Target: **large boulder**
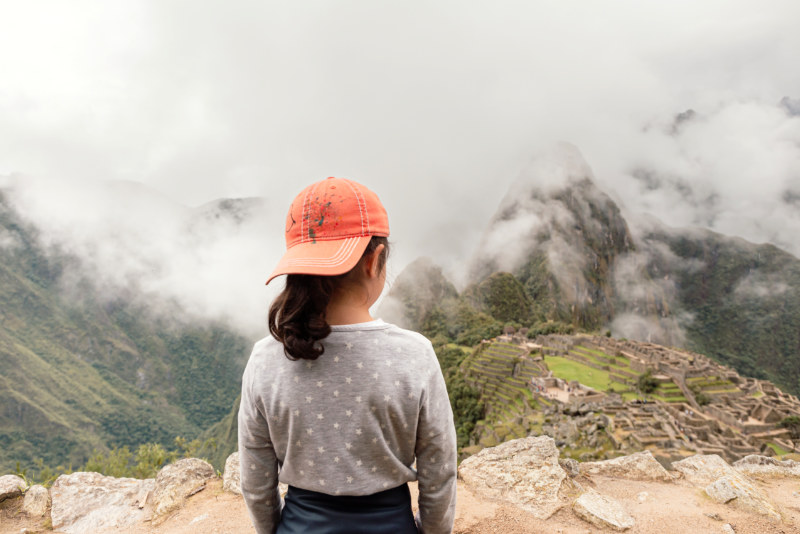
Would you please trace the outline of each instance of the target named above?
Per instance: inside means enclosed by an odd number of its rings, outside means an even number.
[[[702,455],[698,454],[676,462],[672,462],[672,468],[683,474],[686,480],[698,486],[705,486],[724,476],[737,473],[727,462],[718,455],[714,454],[708,455]]]
[[[586,462],[579,464],[580,474],[589,475],[598,475],[635,480],[645,480],[668,481],[672,480],[672,476],[652,455],[651,451],[642,451],[630,455],[602,461]]]
[[[705,489],[705,493],[714,501],[720,503],[731,503],[737,508],[754,512],[766,516],[775,521],[780,522],[782,517],[776,507],[769,501],[764,493],[742,475],[736,476],[726,475],[709,484]]]
[[[24,479],[16,475],[5,475],[0,477],[0,502],[6,499],[20,496],[24,492],[27,485]]]
[[[223,476],[223,489],[230,492],[241,495],[240,469],[239,452],[234,452],[226,459]]]
[[[738,508],[764,515],[775,521],[780,521],[781,517],[775,505],[771,503],[766,494],[761,490],[745,475],[733,468],[717,455],[695,455],[672,464],[675,469],[682,473],[688,481],[696,485],[703,487],[707,495],[717,502],[730,504]]]
[[[216,476],[214,469],[208,462],[195,458],[185,458],[163,467],[158,473],[155,480],[155,485],[150,502],[152,506],[152,516],[156,524],[166,518],[166,514],[180,507],[188,497],[204,489],[208,480]]]
[[[26,490],[23,502],[22,509],[29,517],[41,517],[45,515],[50,504],[50,498],[49,491],[44,487],[40,485],[35,485]]]
[[[459,467],[459,477],[477,494],[486,498],[512,503],[530,512],[538,518],[547,519],[563,505],[558,494],[567,475],[558,462],[559,453],[552,438],[544,435],[513,440],[491,448],[487,448],[464,460]]]
[[[789,460],[782,461],[769,457],[757,455],[748,455],[733,464],[733,468],[742,473],[749,475],[753,475],[765,477],[800,477],[800,462]]]
[[[633,518],[624,509],[620,503],[613,499],[599,493],[593,489],[589,489],[586,493],[582,494],[573,504],[573,511],[579,517],[601,528],[609,528],[620,531],[623,531],[634,526],[635,522]]]
[[[120,528],[133,525],[146,519],[145,514],[142,510],[148,492],[153,489],[155,481],[151,479],[114,478],[91,472],[79,472],[66,475],[61,475],[52,486],[50,493],[52,503],[51,516],[53,529],[66,534],[80,534],[99,531],[103,529]]]

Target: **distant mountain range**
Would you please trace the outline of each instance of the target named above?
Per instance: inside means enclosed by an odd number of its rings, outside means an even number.
[[[702,353],[731,366],[744,375],[771,380],[789,392],[800,394],[800,259],[770,244],[759,245],[699,228],[671,228],[650,217],[627,221],[614,201],[596,187],[591,170],[575,147],[563,144],[534,160],[513,184],[486,229],[470,265],[468,285],[459,293],[431,259],[417,260],[399,275],[383,307],[384,315],[407,326],[459,342],[474,342],[477,335],[490,336],[509,323],[541,333],[573,329],[609,333],[618,337],[682,347]]]

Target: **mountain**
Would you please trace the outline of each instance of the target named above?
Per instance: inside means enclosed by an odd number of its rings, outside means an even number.
[[[553,150],[536,156],[512,185],[484,233],[472,262],[470,279],[473,284],[480,284],[493,273],[499,271],[511,272],[523,286],[530,300],[529,315],[538,320],[549,318],[573,323],[585,328],[597,328],[608,322],[615,313],[613,267],[620,256],[635,250],[629,229],[616,204],[594,184],[591,170],[573,145],[559,144]]]
[[[800,259],[769,244],[758,245],[698,228],[671,228],[652,218],[627,219],[613,200],[596,186],[591,169],[574,146],[563,144],[534,158],[514,183],[486,228],[470,264],[468,285],[459,294],[423,301],[416,295],[432,285],[444,287],[449,284],[439,268],[427,260],[424,271],[415,266],[399,276],[387,302],[426,302],[406,315],[404,324],[460,343],[475,342],[475,336],[462,336],[479,318],[484,338],[508,324],[529,329],[530,336],[571,330],[606,331],[616,336],[685,348],[708,355],[746,375],[771,380],[789,392],[800,393]]]
[[[17,462],[24,468],[40,458],[46,465],[82,465],[95,448],[103,451],[112,446],[134,447],[146,442],[157,442],[171,448],[175,436],[193,438],[228,414],[239,391],[239,381],[251,342],[219,322],[197,319],[173,300],[158,301],[150,294],[146,300],[135,284],[112,290],[81,274],[81,259],[64,247],[43,244],[47,239],[18,213],[4,191],[0,191],[0,420],[0,470],[11,471]]]

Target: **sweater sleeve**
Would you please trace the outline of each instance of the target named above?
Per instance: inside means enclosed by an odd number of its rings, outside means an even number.
[[[278,488],[278,463],[270,437],[265,413],[263,411],[263,406],[253,392],[253,368],[249,364],[243,374],[241,403],[238,414],[238,437],[241,477],[241,491],[257,534],[273,534],[277,528],[280,517],[280,496]]]
[[[419,526],[422,534],[436,534],[451,533],[455,515],[457,463],[456,436],[452,412],[443,376],[437,362],[429,377],[421,398],[421,404],[415,449],[419,492]]]

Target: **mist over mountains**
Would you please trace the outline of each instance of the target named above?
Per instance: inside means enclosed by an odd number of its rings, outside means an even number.
[[[235,441],[235,411],[241,370],[252,342],[265,334],[265,310],[274,288],[264,289],[265,275],[284,247],[279,231],[284,210],[263,199],[220,199],[192,209],[131,181],[59,185],[56,181],[8,179],[0,200],[1,302],[0,444],[6,451],[1,463],[9,467],[13,461],[81,462],[92,449],[151,441],[167,443],[177,435],[215,437],[229,449]],[[772,380],[792,393],[800,390],[800,259],[770,244],[755,244],[700,228],[673,228],[655,218],[620,207],[613,192],[606,192],[576,147],[562,144],[536,154],[511,186],[481,235],[461,232],[458,238],[475,243],[473,256],[457,261],[465,267],[456,273],[442,270],[437,263],[453,265],[452,257],[413,261],[394,281],[379,313],[386,319],[469,346],[495,334],[507,323],[542,331],[577,329],[689,348],[733,366],[743,374]]]
[[[431,330],[432,323],[441,322],[446,326],[435,331],[455,339],[476,324],[465,320],[465,305],[484,316],[483,325],[513,323],[536,330],[550,323],[592,331],[608,331],[614,336],[689,348],[709,355],[749,376],[767,378],[795,393],[800,391],[800,259],[770,244],[759,245],[699,228],[671,228],[653,217],[641,216],[626,220],[616,203],[597,187],[591,170],[575,146],[561,144],[535,157],[513,184],[486,229],[471,261],[466,285],[459,295],[444,291],[441,298],[423,299],[411,287],[452,287],[444,273],[429,260],[416,263],[398,277],[384,308],[391,318],[414,328]]]

